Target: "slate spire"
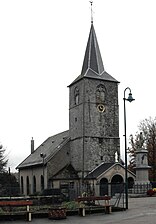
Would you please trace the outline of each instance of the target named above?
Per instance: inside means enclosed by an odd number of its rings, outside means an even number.
[[[81,79],[86,78],[99,79],[114,82],[120,83],[119,82],[105,71],[101,55],[97,39],[95,31],[93,24],[93,19],[91,22],[91,26],[88,40],[84,58],[81,73],[69,86],[69,87],[73,84],[77,82]]]
[[[92,21],[87,45],[84,59],[81,74],[82,76],[86,76],[89,71],[90,69],[98,75],[100,75],[104,72],[104,68],[102,59],[96,35],[93,24],[93,22]]]

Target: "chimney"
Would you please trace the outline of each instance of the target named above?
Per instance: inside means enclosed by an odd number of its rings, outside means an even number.
[[[31,155],[34,151],[34,141],[32,136],[31,143]]]

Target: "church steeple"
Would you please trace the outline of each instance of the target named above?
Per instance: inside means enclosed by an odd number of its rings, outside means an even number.
[[[115,161],[115,153],[120,154],[119,124],[118,92],[118,81],[115,79],[105,71],[99,47],[93,23],[93,19],[91,15],[91,26],[83,63],[81,73],[69,86],[69,134],[71,141],[71,163],[78,172],[81,178],[83,176],[103,162],[107,163]]]
[[[83,76],[87,76],[88,73],[92,71],[93,72],[94,72],[98,75],[100,75],[104,72],[104,68],[102,59],[96,35],[93,24],[93,22],[92,22],[89,36],[87,45],[84,59],[81,74]],[[91,71],[89,71],[90,69]]]
[[[97,39],[93,23],[93,21],[91,21],[91,26],[88,40],[84,58],[81,73],[69,86],[69,87],[73,84],[80,80],[80,79],[87,78],[99,79],[107,81],[116,82],[118,83],[119,82],[105,71],[101,55]]]

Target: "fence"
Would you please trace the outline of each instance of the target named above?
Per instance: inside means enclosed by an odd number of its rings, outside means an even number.
[[[135,183],[132,188],[128,190],[128,193],[131,194],[147,194],[147,191],[152,188],[151,184],[149,183]]]

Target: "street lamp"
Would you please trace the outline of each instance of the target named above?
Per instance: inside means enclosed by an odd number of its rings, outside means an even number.
[[[125,141],[125,187],[126,203],[126,209],[128,209],[128,180],[127,175],[128,177],[127,168],[127,144],[126,129],[126,105],[125,103],[126,101],[131,102],[135,100],[132,96],[131,90],[128,86],[124,91],[124,99],[123,97],[124,103],[124,131],[125,135],[124,133]],[[129,90],[129,94],[127,99],[125,96],[125,94],[128,89]]]
[[[43,180],[42,187],[44,191],[44,181],[45,183],[44,178],[44,160],[46,156],[46,154],[44,153],[40,153],[40,156],[43,160]]]

